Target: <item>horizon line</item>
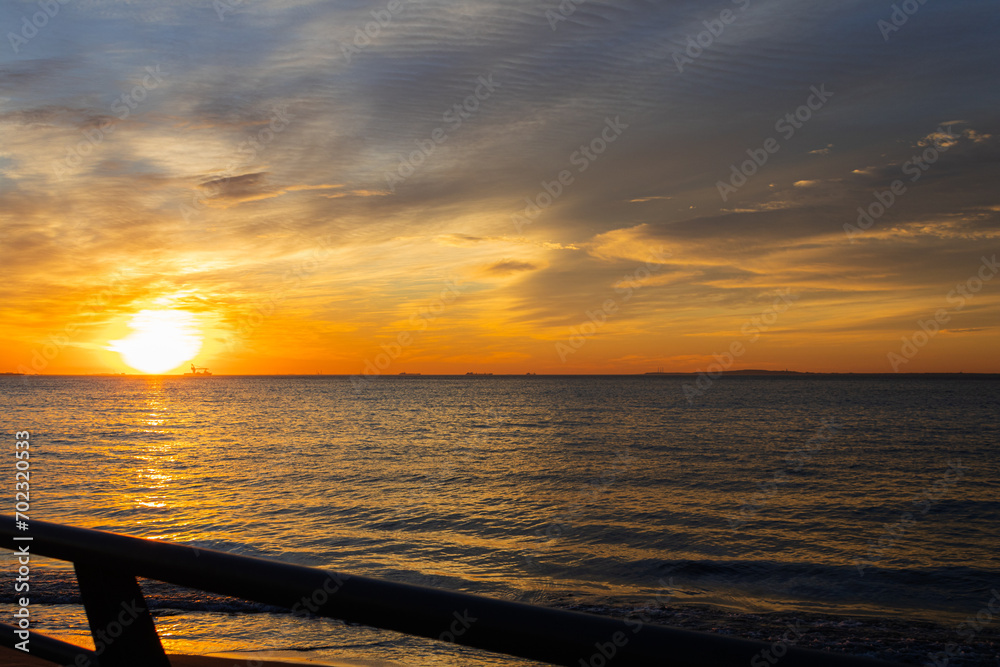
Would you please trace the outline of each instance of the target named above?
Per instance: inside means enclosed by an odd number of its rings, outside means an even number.
[[[932,371],[920,372],[866,371],[806,371],[747,369],[743,370],[712,372],[700,371],[688,371],[617,373],[582,372],[578,373],[500,373],[488,372],[442,373],[406,372],[369,375],[362,373],[215,373],[198,378],[224,377],[362,377],[367,379],[401,377],[575,377],[595,376],[622,377],[723,375],[734,376],[766,375],[789,376],[873,375],[878,376],[951,376],[955,375],[978,376],[1000,376],[1000,372]],[[89,373],[34,373],[0,372],[0,376],[21,377],[163,377],[192,378],[191,374],[159,373],[93,372]]]

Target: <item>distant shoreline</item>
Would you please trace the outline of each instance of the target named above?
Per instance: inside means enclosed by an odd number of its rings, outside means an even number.
[[[908,378],[937,379],[1000,379],[1000,373],[954,372],[907,373],[881,372],[821,372],[799,371],[773,371],[757,369],[725,371],[711,374],[712,377],[783,377],[806,378]],[[478,380],[502,378],[554,378],[599,377],[615,378],[626,377],[697,377],[707,373],[701,372],[594,373],[556,374],[532,373],[528,374],[478,373],[473,374],[463,373],[407,373],[373,376],[367,379],[388,378],[424,379],[429,378],[474,378]],[[154,377],[167,378],[186,378],[184,374],[98,373],[30,374],[0,373],[0,376],[15,377],[77,377],[128,378]],[[310,378],[355,377],[359,374],[216,374],[205,379],[249,377]]]

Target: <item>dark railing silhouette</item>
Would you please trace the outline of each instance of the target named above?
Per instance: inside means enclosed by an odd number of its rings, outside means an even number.
[[[194,547],[32,520],[28,532],[16,532],[14,517],[0,515],[0,534],[7,549],[29,545],[30,554],[73,562],[97,652],[30,632],[30,654],[59,664],[92,667],[170,667],[136,576],[288,609],[295,614],[328,617],[419,636],[450,641],[488,651],[573,667],[635,665],[687,667],[746,667],[772,645],[765,643],[544,607],[340,573]],[[788,646],[780,661],[781,667],[888,667],[885,662]],[[12,648],[19,640],[14,626],[2,624],[2,644]]]

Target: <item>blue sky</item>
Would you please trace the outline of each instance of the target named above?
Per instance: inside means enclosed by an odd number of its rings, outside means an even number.
[[[119,369],[107,347],[134,313],[157,306],[196,313],[207,337],[202,362],[235,372],[357,372],[453,279],[464,285],[462,294],[395,360],[393,370],[598,372],[703,369],[735,339],[744,323],[790,289],[797,302],[740,361],[741,367],[889,371],[889,355],[971,275],[998,247],[998,39],[995,2],[830,3],[747,0],[735,2],[278,2],[55,1],[5,2],[0,13],[0,251],[6,271],[0,333],[14,367],[81,313],[79,305],[114,281],[115,298],[85,320],[48,370],[87,372]],[[998,280],[977,291],[905,370],[997,370]],[[635,295],[565,359],[556,349],[631,279]],[[844,232],[898,178],[907,188],[869,229]],[[775,123],[809,104],[813,86],[831,92],[788,137]],[[905,163],[933,147],[935,160],[912,182]],[[732,168],[767,153],[737,188]],[[522,224],[531,202],[545,203],[566,171],[558,196]],[[247,328],[246,320],[277,295],[263,322]],[[600,140],[609,123],[616,127],[613,141]],[[720,181],[734,186],[722,200]]]

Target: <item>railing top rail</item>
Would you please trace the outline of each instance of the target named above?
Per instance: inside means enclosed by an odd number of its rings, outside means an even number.
[[[746,666],[770,644],[665,627],[634,620],[610,618],[347,574],[189,546],[31,520],[31,554],[127,571],[141,577],[286,608],[300,616],[323,616],[414,635],[450,641],[490,651],[563,665],[590,665],[593,657],[613,652],[615,665]],[[781,659],[782,667],[887,667],[889,663],[863,658],[790,647]],[[13,517],[0,515],[0,534],[4,545],[23,544],[10,541],[16,534]]]

